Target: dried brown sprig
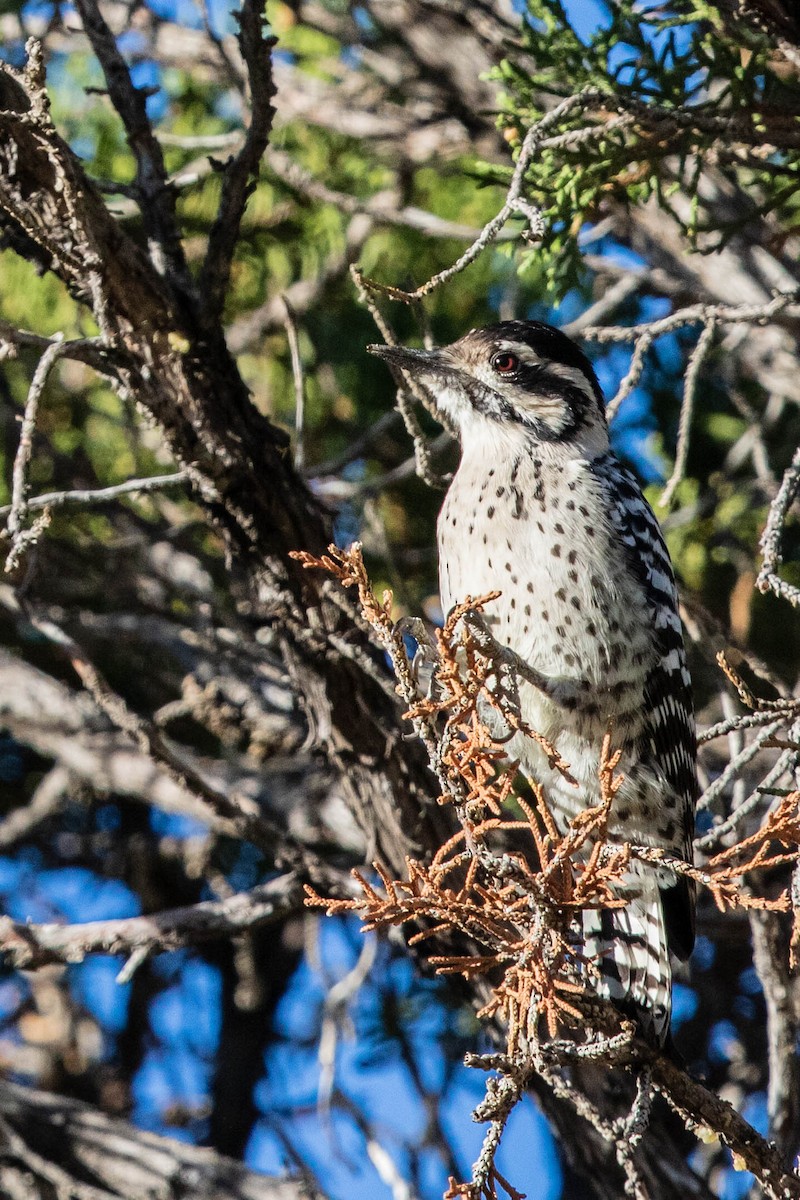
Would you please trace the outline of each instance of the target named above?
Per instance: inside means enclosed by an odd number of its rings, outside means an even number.
[[[797,863],[800,858],[800,789],[784,795],[766,816],[757,830],[743,840],[711,857],[703,867],[693,866],[657,848],[642,846],[629,846],[631,856],[655,866],[667,865],[673,870],[694,880],[710,892],[719,910],[723,912],[738,908],[771,911],[790,911],[793,902],[787,890],[771,897],[754,894],[746,881],[755,873]]]
[[[581,909],[624,905],[612,888],[625,871],[630,853],[624,845],[602,854],[611,804],[622,779],[614,774],[620,758],[607,736],[602,749],[600,773],[601,804],[579,814],[562,835],[558,829],[542,789],[534,784],[534,805],[517,796],[524,820],[506,816],[517,769],[485,718],[497,711],[513,731],[535,738],[550,765],[570,778],[568,768],[552,745],[524,724],[512,705],[499,698],[491,683],[502,671],[487,640],[469,623],[498,593],[457,604],[437,634],[436,690],[432,696],[413,696],[407,715],[414,724],[436,732],[437,772],[449,787],[439,799],[457,802],[463,828],[441,848],[429,865],[407,858],[408,880],[392,880],[381,863],[373,864],[385,890],[378,892],[362,873],[355,873],[364,894],[361,900],[328,901],[308,889],[308,902],[333,912],[358,911],[367,930],[424,921],[426,927],[410,938],[411,945],[432,937],[451,938],[459,934],[475,947],[474,954],[439,954],[430,960],[440,974],[496,975],[492,997],[480,1015],[502,1015],[508,1030],[508,1057],[520,1056],[543,1020],[550,1038],[555,1036],[560,1025],[582,1019],[572,1000],[586,991],[585,978],[595,967],[578,953],[570,936],[570,924]],[[408,665],[403,639],[391,617],[391,594],[378,602],[371,590],[358,544],[343,552],[332,546],[327,556],[296,555],[305,566],[325,569],[347,587],[357,586],[362,612],[393,657]],[[406,697],[410,669],[399,681],[399,690]]]
[[[542,787],[532,780],[533,802],[515,790],[516,765],[509,757],[507,741],[520,734],[536,741],[550,767],[575,783],[555,748],[520,719],[513,655],[496,643],[480,616],[497,592],[457,605],[436,635],[436,661],[430,693],[420,696],[399,627],[392,621],[390,592],[379,602],[371,591],[358,544],[343,552],[331,546],[329,556],[296,555],[306,566],[325,569],[347,587],[357,586],[363,614],[394,663],[398,690],[408,704],[406,715],[424,741],[442,788],[440,803],[454,803],[462,826],[427,864],[407,858],[407,880],[395,880],[379,862],[373,865],[381,885],[354,871],[364,895],[356,900],[328,900],[307,887],[307,903],[332,913],[358,912],[367,930],[414,924],[421,927],[408,938],[411,945],[436,937],[444,948],[428,959],[439,973],[487,978],[492,994],[478,1015],[503,1021],[508,1051],[486,1095],[489,1104],[495,1084],[503,1093],[491,1111],[475,1113],[491,1123],[470,1183],[449,1182],[448,1199],[497,1200],[499,1188],[513,1200],[521,1195],[495,1170],[494,1157],[507,1116],[534,1069],[559,1088],[546,1054],[590,1053],[593,1046],[615,1046],[620,1036],[628,1046],[633,1032],[621,1019],[617,1033],[592,1029],[607,1008],[592,1002],[592,980],[598,965],[584,956],[574,933],[582,910],[624,906],[624,883],[632,859],[687,876],[708,889],[721,911],[736,907],[786,910],[792,906],[788,890],[770,898],[752,892],[753,873],[798,862],[800,837],[800,790],[781,798],[756,832],[696,867],[656,847],[609,842],[608,827],[613,800],[624,778],[617,772],[621,754],[606,735],[599,759],[600,804],[580,812],[564,830],[558,828]],[[729,663],[721,663],[745,703],[753,698]],[[796,912],[791,965],[800,948],[800,921]],[[577,1025],[589,1026],[586,1042],[575,1036]],[[571,1030],[566,1040],[556,1041],[560,1029]],[[519,678],[525,680],[525,664],[519,664]],[[626,1175],[636,1170],[626,1159]]]
[[[408,938],[411,946],[431,938],[450,939],[459,934],[476,948],[472,954],[441,953],[428,959],[440,974],[495,975],[491,998],[479,1016],[502,1015],[506,1027],[509,1059],[523,1055],[526,1044],[537,1037],[540,1017],[552,1038],[562,1024],[580,1020],[582,1015],[571,1000],[585,991],[584,975],[593,967],[580,957],[568,934],[574,914],[585,907],[620,906],[625,902],[614,896],[610,885],[629,855],[623,846],[615,856],[603,858],[592,849],[582,862],[577,857],[607,820],[612,792],[598,807],[580,814],[564,837],[559,835],[541,789],[536,789],[534,807],[519,799],[525,819],[490,817],[457,833],[427,865],[408,857],[406,881],[393,880],[381,863],[372,864],[383,885],[379,892],[362,872],[354,871],[364,897],[351,900],[327,900],[307,887],[307,903],[326,908],[328,913],[358,912],[367,930],[424,922],[426,926]],[[517,842],[515,849],[477,853],[510,834]]]

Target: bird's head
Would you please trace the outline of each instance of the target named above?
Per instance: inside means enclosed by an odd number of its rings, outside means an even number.
[[[367,349],[420,382],[443,414],[457,427],[464,447],[476,439],[485,442],[491,433],[516,431],[540,443],[568,444],[592,456],[607,449],[608,438],[602,393],[593,368],[577,345],[553,326],[533,321],[509,321],[469,331],[462,339],[448,346],[428,351],[372,344]]]

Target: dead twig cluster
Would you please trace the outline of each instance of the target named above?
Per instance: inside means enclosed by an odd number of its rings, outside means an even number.
[[[652,847],[608,841],[609,813],[623,776],[618,773],[619,756],[607,734],[600,757],[601,803],[580,813],[565,830],[558,827],[542,787],[533,779],[531,801],[517,785],[516,767],[491,723],[497,713],[511,730],[536,738],[551,764],[569,779],[569,768],[550,745],[521,722],[510,692],[497,684],[506,681],[508,665],[499,646],[493,655],[490,634],[470,620],[495,598],[494,593],[456,607],[436,635],[436,659],[430,693],[419,697],[400,628],[393,618],[390,592],[379,601],[372,592],[358,544],[344,551],[331,547],[327,556],[298,555],[304,566],[329,571],[345,587],[357,587],[362,612],[399,669],[397,687],[409,704],[406,716],[423,735],[442,788],[440,803],[455,803],[462,827],[426,862],[406,857],[407,878],[397,880],[379,860],[374,863],[375,878],[354,870],[361,894],[358,898],[328,899],[308,885],[306,903],[333,914],[358,913],[366,931],[416,925],[408,944],[436,941],[436,952],[426,957],[437,973],[485,980],[489,995],[478,1016],[503,1025],[507,1053],[498,1060],[499,1076],[492,1081],[480,1116],[491,1123],[470,1183],[451,1182],[448,1197],[493,1200],[502,1192],[514,1200],[520,1195],[497,1171],[493,1159],[507,1116],[535,1071],[627,1152],[618,1157],[632,1196],[648,1195],[634,1161],[635,1144],[645,1127],[654,1086],[681,1112],[681,1106],[656,1068],[638,1067],[636,1099],[623,1122],[639,1131],[633,1143],[576,1088],[563,1064],[587,1056],[619,1061],[640,1054],[632,1027],[592,997],[592,980],[598,966],[581,953],[578,916],[586,909],[623,907],[625,877],[633,860],[686,875],[708,890],[720,910],[788,911],[792,905],[788,888],[776,895],[756,895],[753,882],[760,874],[796,863],[800,854],[800,790],[785,795],[754,832],[695,867]],[[752,1170],[753,1148],[741,1147],[736,1152]],[[795,921],[792,961],[800,943],[800,922]],[[648,1049],[644,1063],[655,1061]]]
[[[520,1057],[529,1043],[538,1039],[541,1018],[550,1037],[556,1037],[560,1027],[581,1021],[582,1013],[569,999],[586,991],[580,975],[593,966],[581,959],[570,939],[570,925],[575,914],[586,907],[620,907],[623,903],[610,888],[629,855],[624,847],[605,861],[595,848],[583,864],[574,857],[606,823],[611,799],[581,815],[565,837],[559,835],[540,788],[533,807],[518,797],[524,820],[489,818],[464,828],[442,847],[429,865],[407,858],[408,880],[394,881],[380,863],[373,864],[384,890],[378,891],[362,871],[353,872],[364,894],[359,899],[327,901],[311,888],[307,888],[308,904],[325,907],[329,913],[356,912],[363,917],[365,931],[422,922],[426,926],[409,938],[410,946],[432,938],[446,941],[458,933],[476,946],[476,954],[436,954],[428,959],[439,974],[500,977],[480,1017],[501,1016],[506,1027],[508,1058]],[[494,838],[522,833],[529,844],[521,850],[482,853]],[[500,792],[507,792],[506,775],[485,785],[493,804],[492,785]]]

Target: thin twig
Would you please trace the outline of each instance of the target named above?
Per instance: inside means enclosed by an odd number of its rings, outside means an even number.
[[[189,480],[189,471],[183,469],[164,475],[128,480],[119,484],[97,489],[74,489],[42,494],[26,499],[26,510],[51,509],[72,505],[96,505],[113,501],[123,496],[135,494],[146,494],[182,484]],[[11,513],[11,505],[0,506],[0,518]]]
[[[55,343],[63,345],[62,357],[85,363],[106,374],[111,374],[116,357],[113,349],[106,345],[102,338],[95,337],[74,339],[65,341],[61,332],[48,336],[21,329],[8,322],[0,320],[0,358],[17,355],[16,346],[45,350]]]
[[[58,335],[46,348],[39,361],[30,384],[21,427],[20,437],[12,471],[12,494],[8,514],[7,529],[11,539],[11,548],[5,562],[6,573],[14,571],[25,548],[41,530],[41,524],[26,532],[22,529],[27,510],[27,472],[33,450],[33,437],[35,433],[39,402],[50,372],[68,344]]]
[[[204,317],[207,323],[214,324],[220,318],[228,288],[231,266],[238,239],[242,217],[266,148],[274,114],[272,102],[275,92],[271,62],[271,49],[276,40],[265,33],[263,7],[257,0],[245,0],[237,16],[239,24],[238,40],[242,56],[247,68],[251,99],[251,118],[243,146],[222,168],[222,192],[218,210],[209,236],[206,256],[200,274],[200,293]]]
[[[760,753],[763,747],[781,728],[779,721],[760,729],[755,737],[735,758],[728,762],[725,768],[712,782],[698,799],[697,807],[699,812],[711,806],[739,776],[748,763]],[[706,850],[706,840],[732,831],[745,815],[738,809],[724,824],[717,827],[698,842],[699,848]]]
[[[440,491],[446,482],[434,472],[431,466],[431,447],[420,426],[411,404],[412,397],[430,411],[435,411],[435,407],[427,395],[410,373],[399,371],[400,380],[397,392],[396,406],[401,415],[407,431],[413,442],[417,475],[432,487]],[[370,286],[359,268],[354,263],[349,269],[360,299],[370,313],[386,344],[392,346],[397,345],[397,341],[371,294]],[[437,413],[437,419],[442,423],[441,414]]]
[[[647,352],[658,338],[693,324],[701,324],[707,328],[712,324],[764,323],[780,313],[793,318],[800,316],[797,291],[778,294],[761,304],[727,305],[696,304],[678,310],[660,319],[632,326],[591,326],[580,330],[584,340],[600,344],[634,342],[634,352],[629,369],[616,394],[606,407],[609,421],[616,415],[622,402],[640,380]],[[710,342],[710,337],[703,345],[703,357],[707,351]]]
[[[635,341],[645,335],[660,336],[691,324],[706,324],[712,320],[720,324],[764,323],[781,312],[788,318],[800,318],[800,305],[797,291],[777,293],[771,300],[758,304],[695,304],[676,311],[654,321],[631,326],[595,326],[582,330],[582,337],[586,340],[602,344]]]
[[[606,417],[609,423],[614,419],[622,403],[638,384],[645,366],[646,357],[657,335],[648,327],[636,341],[628,370],[621,382],[614,397],[608,403],[606,409]],[[591,333],[587,329],[582,336],[588,338]]]
[[[44,776],[37,785],[30,799],[25,804],[11,810],[0,822],[0,848],[6,849],[31,835],[42,823],[46,821],[60,809],[68,797],[73,780],[72,772],[64,765],[56,763]]]
[[[523,215],[528,225],[528,235],[531,240],[539,240],[545,232],[541,211],[522,197],[526,173],[534,156],[538,151],[545,133],[569,113],[601,97],[601,93],[593,89],[569,97],[558,104],[527,132],[521,146],[504,204],[495,216],[484,226],[479,235],[459,258],[449,267],[436,274],[413,291],[406,291],[363,278],[363,283],[370,290],[407,303],[420,300],[460,273],[496,240],[507,221],[515,215]]]
[[[305,464],[304,429],[305,405],[305,387],[296,316],[288,298],[284,294],[281,299],[285,309],[285,327],[289,346],[295,395],[295,438],[294,465],[296,470],[303,471]]]
[[[697,385],[700,371],[712,344],[716,328],[716,320],[712,317],[704,326],[687,366],[676,447],[675,464],[671,475],[665,486],[659,501],[660,505],[666,507],[670,502],[685,473],[689,447],[689,442]]]
[[[327,988],[321,1016],[317,1058],[320,1072],[317,1090],[317,1105],[325,1123],[329,1122],[331,1098],[334,1090],[337,1050],[348,1009],[365,982],[375,962],[378,946],[378,936],[371,935],[365,938],[354,966]],[[318,926],[320,918],[315,916],[310,919]]]
[[[243,134],[238,129],[225,133],[211,133],[195,135],[184,135],[159,130],[156,135],[161,145],[191,150],[199,149],[217,150],[222,149],[239,148],[243,141]]]
[[[737,714],[720,722],[699,734],[697,744],[702,745],[735,731],[741,731],[753,728],[759,728],[765,725],[771,724],[781,717],[787,718],[796,714],[800,708],[800,700],[787,700],[776,702],[774,706],[753,713]]]
[[[800,601],[800,589],[782,579],[778,573],[783,560],[782,546],[784,525],[800,486],[800,446],[795,451],[791,464],[786,470],[777,495],[771,504],[766,525],[761,540],[762,563],[755,585],[763,594],[770,590],[796,607]]]
[[[32,453],[32,446],[38,412],[39,401],[50,371],[58,358],[63,352],[64,342],[59,338],[49,345],[40,359],[30,385],[21,426],[20,437],[12,471],[12,497],[9,509],[8,530],[13,537],[21,531],[26,509],[27,477],[27,470]]]

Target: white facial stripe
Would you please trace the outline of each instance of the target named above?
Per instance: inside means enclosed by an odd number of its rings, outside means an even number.
[[[581,390],[589,400],[595,401],[595,395],[587,376],[579,369],[562,363],[550,361],[548,365],[548,371]]]
[[[540,365],[543,361],[540,356],[530,347],[526,344],[512,341],[499,342],[499,352],[512,354],[523,363],[531,365]]]
[[[460,419],[463,414],[471,412],[471,406],[466,395],[462,389],[453,385],[447,385],[443,387],[433,387],[431,390],[435,398],[435,402],[439,409],[456,421]]]

